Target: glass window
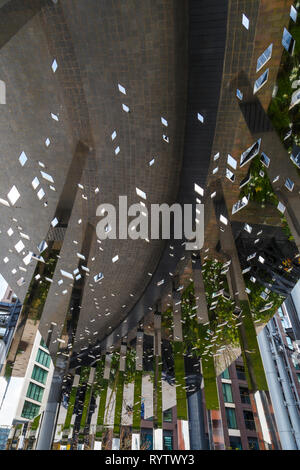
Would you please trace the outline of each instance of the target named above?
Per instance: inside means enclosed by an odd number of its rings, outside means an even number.
[[[172,422],[172,408],[169,409],[164,411],[163,414],[163,421],[168,422]]]
[[[295,374],[297,375],[298,382],[300,383],[300,374],[299,373]]]
[[[289,325],[285,317],[282,317],[281,320],[282,325],[285,329],[289,328]]]
[[[265,64],[271,57],[273,44],[270,44],[268,48],[264,51],[258,59],[257,61],[257,65],[256,72],[258,72]]]
[[[40,349],[39,348],[37,355],[36,361],[43,365],[44,366],[48,368],[49,368],[51,359],[49,354]]]
[[[254,92],[252,93],[255,93],[267,82],[269,73],[269,69],[268,69],[255,81],[254,88]]]
[[[241,438],[237,436],[229,436],[230,446],[231,450],[242,450],[242,447]]]
[[[294,348],[293,349],[293,344],[291,338],[288,336],[286,336],[286,340],[289,348],[293,350]]]
[[[45,343],[43,338],[41,338],[40,345],[45,348],[47,349],[47,347],[46,343]]]
[[[230,379],[229,371],[227,367],[222,373],[221,376],[221,378],[226,379]]]
[[[248,442],[249,450],[260,450],[259,447],[258,439],[254,437],[248,437]]]
[[[250,23],[248,18],[243,12],[242,17],[242,23],[244,27],[248,30],[249,28],[249,23]]]
[[[29,386],[27,392],[27,397],[37,401],[41,402],[42,400],[44,390],[45,389],[41,387],[31,382],[30,381]]]
[[[5,450],[6,448],[7,441],[9,436],[10,428],[11,427],[0,427],[0,450]]]
[[[6,330],[6,328],[0,328],[0,335],[2,338],[5,334]]]
[[[239,365],[236,365],[236,370],[238,379],[241,380],[246,380],[245,371],[244,367]]]
[[[152,429],[141,429],[141,450],[152,450],[153,448],[153,438]]]
[[[234,408],[229,408],[225,407],[225,408],[227,423],[228,428],[233,429],[237,429],[237,424],[235,410]]]
[[[249,392],[248,388],[242,387],[240,387],[240,392],[241,402],[245,404],[251,404],[249,393]]]
[[[236,91],[236,95],[241,101],[243,98],[243,94],[238,88]]]
[[[226,383],[222,383],[223,394],[224,396],[224,401],[228,403],[233,403],[233,401],[231,385]]]
[[[32,375],[31,378],[43,384],[45,384],[47,379],[48,372],[40,367],[36,365],[35,365],[33,369]]]
[[[292,4],[290,11],[290,16],[295,23],[297,20],[297,10]]]
[[[40,406],[27,401],[25,401],[24,404],[21,416],[27,419],[32,419],[36,417],[39,414]]]
[[[300,370],[300,363],[295,360],[292,358],[292,361],[294,366],[296,370]]]
[[[144,419],[144,414],[145,408],[143,400],[141,403],[141,419]]]
[[[255,431],[256,429],[255,425],[254,418],[252,411],[244,410],[243,411],[244,418],[245,422],[245,425],[248,430],[252,430]]]
[[[173,450],[173,432],[170,430],[164,430],[163,433],[163,450]]]
[[[282,44],[285,49],[291,54],[293,54],[295,43],[295,41],[291,34],[288,32],[286,28],[284,28],[282,40]]]
[[[270,159],[263,151],[261,154],[261,161],[264,166],[268,168],[270,164]]]
[[[251,160],[258,154],[260,149],[261,139],[260,139],[256,142],[250,147],[243,152],[240,157],[240,167],[244,166],[246,164]]]

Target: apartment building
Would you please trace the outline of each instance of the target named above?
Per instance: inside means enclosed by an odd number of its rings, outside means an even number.
[[[219,397],[223,428],[224,440],[226,449],[239,450],[258,450],[268,448],[262,437],[262,433],[258,419],[257,410],[253,394],[249,391],[245,373],[245,369],[243,361],[240,357],[230,365],[217,379]]]
[[[300,450],[300,368],[299,359],[300,355],[298,331],[296,327],[299,319],[300,304],[297,300],[300,288],[298,283],[291,295],[287,299],[278,310],[274,317],[272,318],[258,336],[258,340],[262,359],[270,392],[270,395],[274,410],[274,415],[280,438],[281,444],[283,450]]]
[[[2,376],[4,367],[6,359],[11,343],[13,339],[14,332],[19,318],[20,311],[22,306],[18,299],[12,291],[10,287],[7,287],[3,297],[0,302],[0,372]]]
[[[42,412],[47,402],[49,392],[54,369],[48,350],[39,332],[40,331],[36,331],[35,338],[31,348],[28,362],[22,372],[18,367],[18,358],[17,358],[10,378],[2,405],[2,411],[6,410],[5,416],[6,422],[1,424],[10,424],[23,423],[33,419]],[[0,420],[4,418],[0,410]],[[12,395],[14,398],[13,402],[11,399]],[[22,352],[20,352],[19,356],[22,356]]]

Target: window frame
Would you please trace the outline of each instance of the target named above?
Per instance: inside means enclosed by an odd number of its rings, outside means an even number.
[[[35,381],[40,383],[44,385],[46,384],[48,376],[48,370],[45,369],[36,364],[35,363],[32,372],[31,379],[35,380]]]
[[[26,397],[33,400],[38,402],[41,403],[43,399],[44,390],[46,390],[44,388],[30,381],[27,390]]]
[[[50,368],[51,360],[51,356],[46,352],[39,348],[37,354],[35,363],[36,362],[40,364],[49,369]],[[45,357],[47,360],[45,363],[41,361],[45,361],[44,360]]]
[[[259,57],[258,56],[257,63],[256,72],[259,72],[270,59],[271,59],[273,50],[273,43],[271,43],[263,52]],[[259,67],[259,62],[261,59],[261,64]],[[266,54],[270,54],[266,56],[268,57],[266,58],[265,59]]]
[[[250,390],[246,387],[241,387],[240,385],[239,389],[241,402],[243,404],[247,404],[251,405],[251,401],[249,391]],[[242,391],[247,392],[246,394],[242,394]]]
[[[237,419],[236,415],[235,408],[227,407],[225,407],[225,411],[227,424],[228,429],[239,429],[238,426]],[[231,418],[234,417],[234,423],[231,422]],[[234,427],[229,424],[235,424],[235,427]],[[231,414],[232,416],[230,417],[229,415]]]
[[[225,404],[226,403],[234,403],[233,395],[232,390],[231,384],[223,382],[222,385],[222,390]],[[228,390],[230,390],[230,397],[228,397]],[[228,400],[227,398],[231,398],[231,401],[230,399]]]
[[[223,379],[230,380],[229,368],[227,367],[221,374],[221,378]]]
[[[26,419],[32,420],[33,419],[37,416],[38,416],[41,406],[31,402],[27,400],[25,400],[21,414],[21,416],[25,418]],[[25,413],[25,408],[30,410],[32,412],[28,413],[27,412],[27,416],[23,413]]]
[[[256,431],[255,421],[253,412],[251,411],[253,410],[243,410],[243,415],[246,429],[252,431]],[[253,419],[246,418],[246,414],[252,415]],[[251,422],[251,426],[250,424]]]

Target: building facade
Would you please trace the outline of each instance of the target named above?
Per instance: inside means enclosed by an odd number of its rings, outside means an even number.
[[[3,170],[0,174],[1,247],[0,270],[23,303],[19,318],[9,289],[0,309],[0,355],[7,386],[1,402],[0,423],[11,426],[7,449],[60,449],[246,450],[299,449],[299,298],[291,292],[300,277],[299,147],[300,131],[297,107],[300,78],[299,60],[300,2],[291,0],[200,0],[154,2],[150,0],[79,0],[2,2],[0,9],[0,24],[6,25],[1,32],[0,69],[7,84],[8,98],[0,113],[1,159]],[[126,195],[128,207],[134,205],[144,223],[158,202],[162,206],[162,229],[168,225],[168,234],[142,233],[142,221],[128,227],[120,214],[117,235],[111,220],[103,220],[105,236],[99,236],[99,217],[104,217],[103,197],[114,210],[121,201],[120,194]],[[170,215],[175,206],[190,210],[192,225],[200,228],[194,244],[192,232],[177,234]],[[22,5],[16,22],[12,12],[16,3]]]
[[[1,374],[5,361],[13,339],[14,333],[19,317],[22,305],[9,287],[8,286],[5,293],[0,303],[0,374]]]
[[[282,305],[274,316],[268,323],[258,336],[258,340],[274,411],[275,418],[281,442],[282,448],[286,450],[300,450],[300,388],[299,339],[296,322],[299,317],[300,305],[298,302],[300,285],[298,283],[289,298]]]
[[[254,395],[249,389],[246,377],[244,363],[241,357],[240,357],[230,365],[217,379],[225,443],[226,449],[237,450],[271,450],[272,446],[268,443],[263,441],[262,433],[256,405]]]
[[[29,360],[24,369],[18,369],[18,358],[17,359],[8,382],[2,402],[0,412],[0,420],[5,414],[6,424],[11,426],[8,442],[8,448],[23,448],[28,445],[29,434],[32,430],[30,425],[38,418],[34,436],[38,428],[44,410],[47,402],[53,374],[54,367],[47,348],[38,330],[37,331],[30,351]],[[22,354],[20,351],[20,358]],[[21,364],[19,361],[19,368]],[[12,403],[12,396],[14,399]]]

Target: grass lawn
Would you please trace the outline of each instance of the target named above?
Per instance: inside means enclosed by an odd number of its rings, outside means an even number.
[[[138,432],[140,431],[141,409],[141,405],[142,383],[142,378],[143,372],[141,371],[136,371],[135,373],[134,390],[134,395],[133,416],[133,430],[134,432]]]

